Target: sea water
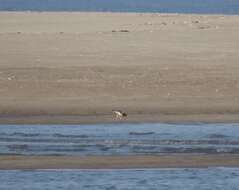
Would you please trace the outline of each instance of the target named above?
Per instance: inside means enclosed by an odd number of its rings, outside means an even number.
[[[224,152],[229,153],[238,153],[239,145],[239,124],[176,124],[154,123],[143,123],[139,124],[113,124],[79,125],[0,125],[0,154],[41,155],[112,155],[147,154],[154,155],[164,153],[190,153],[203,154],[220,153]],[[61,189],[68,190],[140,190],[176,190],[180,189],[189,190],[237,190],[239,186],[239,168],[231,168],[217,167],[215,168],[197,168],[135,169],[114,169],[86,170],[78,169],[72,170],[68,169],[48,170],[0,170],[0,190],[18,189],[19,190]]]
[[[239,14],[239,0],[39,0],[0,0],[0,10],[6,11],[24,11],[28,10],[35,11],[90,11],[125,12],[151,12],[174,13],[195,13],[218,14]]]
[[[37,155],[155,155],[165,153],[192,153],[196,154],[235,153],[239,153],[239,124],[175,124],[153,123],[142,123],[140,124],[107,124],[85,125],[0,125],[0,154]]]
[[[39,190],[43,189],[58,190],[62,189],[67,190],[238,190],[239,184],[239,168],[207,168],[205,169],[139,169],[127,170],[129,169],[121,170],[117,169],[107,170],[11,170],[13,171],[5,170],[0,170],[0,190],[6,190],[16,189],[19,190]]]

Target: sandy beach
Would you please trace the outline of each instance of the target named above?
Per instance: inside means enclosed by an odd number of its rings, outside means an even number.
[[[4,170],[15,169],[76,169],[113,169],[136,168],[194,168],[217,167],[239,167],[239,155],[235,154],[198,155],[186,154],[177,154],[175,155],[170,155],[148,156],[13,156],[15,155],[7,156],[0,156],[0,169]]]
[[[0,12],[0,124],[79,124],[125,122],[239,122],[239,35],[239,16],[174,14],[111,13],[17,12]],[[0,155],[0,169],[37,169],[80,168],[84,169],[97,168],[150,168],[173,167],[202,167],[225,166],[230,167],[239,166],[239,154],[211,154],[205,155],[179,154],[146,156],[34,156]],[[111,113],[111,109],[120,109],[128,113],[128,117],[120,121],[115,119]]]
[[[111,109],[121,109],[128,113],[128,118],[122,122],[239,122],[239,42],[239,16],[205,15],[151,14],[127,13],[74,13],[0,12],[0,124],[17,124],[82,123],[105,123],[116,122],[111,113]]]

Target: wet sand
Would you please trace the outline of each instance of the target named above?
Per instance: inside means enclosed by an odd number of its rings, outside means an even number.
[[[7,156],[0,156],[0,169],[8,170],[11,169],[113,169],[136,168],[193,168],[216,167],[239,167],[239,154],[234,154],[202,155],[180,154],[173,155],[147,156],[13,156],[15,155]]]
[[[239,122],[239,42],[239,16],[204,15],[151,14],[87,13],[62,13],[0,12],[0,124],[37,124],[92,123],[135,122]],[[128,113],[129,117],[123,121],[117,121],[112,117],[111,109],[121,109]]]

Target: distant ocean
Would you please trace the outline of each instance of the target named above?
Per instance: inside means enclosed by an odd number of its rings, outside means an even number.
[[[0,11],[92,11],[115,12],[146,12],[177,13],[186,13],[209,14],[239,14],[239,0],[0,0]]]

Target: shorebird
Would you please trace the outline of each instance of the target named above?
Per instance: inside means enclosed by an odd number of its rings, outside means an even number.
[[[112,111],[115,115],[117,119],[122,119],[123,117],[127,117],[127,114],[126,113],[121,111],[122,110],[112,110]]]

